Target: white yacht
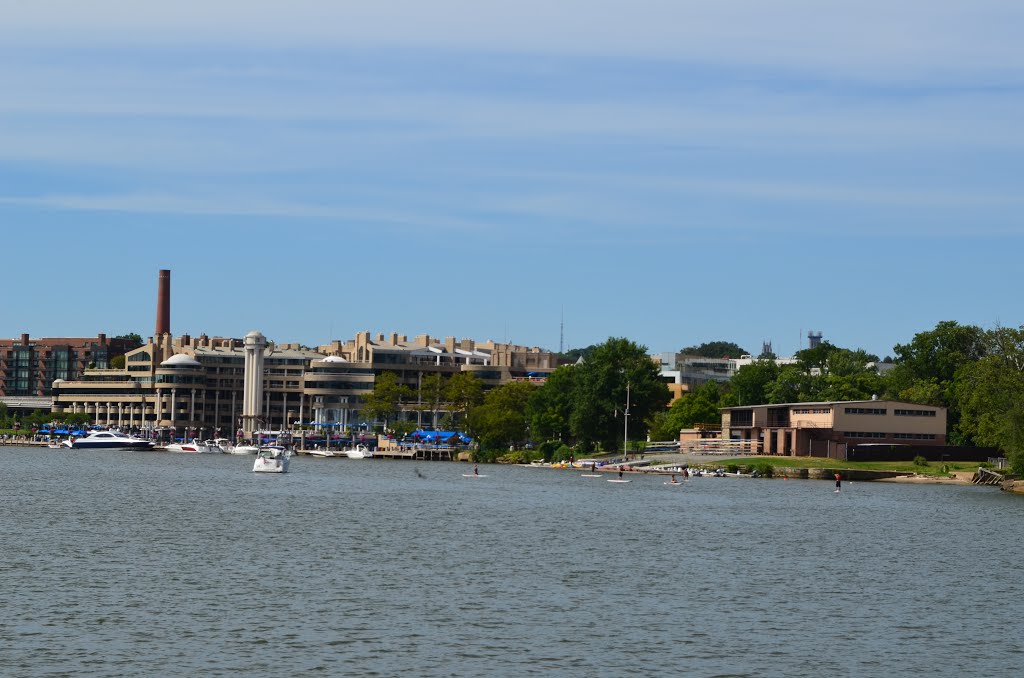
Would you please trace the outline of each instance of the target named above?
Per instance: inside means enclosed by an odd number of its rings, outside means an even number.
[[[233,446],[230,439],[226,438],[217,438],[212,441],[208,441],[207,444],[213,447],[219,448],[219,452],[228,454],[233,453]]]
[[[257,454],[260,449],[258,446],[249,444],[234,445],[230,450],[230,454],[247,455]]]
[[[70,438],[62,443],[64,447],[75,449],[115,449],[146,450],[151,449],[155,446],[152,441],[128,435],[117,431],[107,430],[92,431],[87,436],[80,438]]]
[[[272,473],[286,473],[288,469],[290,458],[290,453],[282,447],[272,446],[272,447],[260,447],[253,465],[253,472]]]
[[[179,453],[197,453],[201,454],[220,453],[223,451],[218,447],[194,439],[190,442],[174,443],[165,446],[165,451]]]
[[[361,444],[359,444],[354,447],[346,450],[343,452],[349,459],[358,459],[369,458],[373,456],[369,448]]]

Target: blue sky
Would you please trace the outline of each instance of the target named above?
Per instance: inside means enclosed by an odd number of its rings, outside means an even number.
[[[794,352],[810,328],[834,343],[883,355],[942,320],[1017,327],[1024,174],[1024,6],[1017,2],[829,2],[797,0],[481,2],[450,0],[356,3],[298,0],[288,3],[178,1],[173,6],[109,0],[24,3],[0,0],[0,212],[4,254],[0,337],[153,333],[157,270],[172,269],[172,331],[237,337],[257,328],[276,341],[316,345],[363,330],[502,340],[557,349],[562,318],[566,349],[625,335],[656,353],[723,338],[755,351],[770,340],[779,354]]]

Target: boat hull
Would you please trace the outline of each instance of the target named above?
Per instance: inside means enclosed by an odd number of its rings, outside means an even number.
[[[260,473],[285,473],[288,469],[288,458],[272,458],[270,459],[259,457],[254,461],[253,472]]]

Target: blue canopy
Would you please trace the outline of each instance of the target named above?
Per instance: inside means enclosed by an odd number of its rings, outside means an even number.
[[[468,442],[470,439],[460,433],[452,431],[430,431],[416,430],[410,436],[428,441],[437,440],[448,442],[451,438],[456,437],[463,442]]]

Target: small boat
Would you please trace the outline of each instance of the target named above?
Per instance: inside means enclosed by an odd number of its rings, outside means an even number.
[[[304,453],[311,456],[324,457],[324,458],[331,457],[335,457],[339,454],[334,450],[324,449],[320,448],[316,449],[305,450]]]
[[[232,444],[230,439],[226,438],[218,438],[208,442],[206,444],[219,448],[222,453],[230,454],[233,453],[234,446]]]
[[[290,457],[290,453],[282,447],[276,446],[269,446],[259,448],[253,467],[253,472],[272,473],[284,473],[288,471]]]
[[[364,445],[360,444],[352,448],[345,450],[344,453],[349,459],[358,459],[369,458],[373,456],[372,452]]]
[[[105,430],[94,431],[82,438],[70,438],[62,443],[64,447],[75,449],[113,449],[146,450],[151,449],[155,446],[152,441],[127,435],[117,431]]]
[[[230,453],[238,455],[244,455],[257,454],[260,449],[258,446],[252,445],[236,445],[231,448]]]
[[[205,455],[220,454],[224,451],[218,447],[208,443],[194,439],[189,442],[173,442],[164,448],[164,452],[180,452],[197,455]]]

